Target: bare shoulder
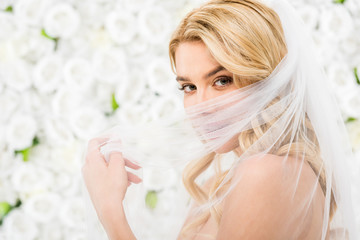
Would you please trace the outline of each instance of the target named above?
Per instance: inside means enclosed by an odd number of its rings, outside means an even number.
[[[256,189],[260,190],[264,190],[269,187],[285,187],[287,188],[296,181],[296,183],[302,184],[308,182],[312,184],[316,178],[314,173],[310,166],[305,160],[301,159],[296,159],[292,157],[287,157],[274,155],[270,154],[267,154],[259,157],[255,156],[248,159],[240,164],[237,168],[235,174],[235,178],[241,178],[241,181],[247,185],[251,185],[253,186],[258,185]],[[299,182],[300,178],[305,181]]]
[[[309,217],[306,210],[298,207],[304,205],[313,188],[316,177],[309,166],[305,162],[294,159],[269,154],[261,157],[253,157],[241,163],[237,168],[234,177],[234,187],[224,201],[223,213],[218,232],[218,239],[290,239],[293,233],[298,230],[301,224],[306,224]],[[292,228],[296,226],[297,229]]]

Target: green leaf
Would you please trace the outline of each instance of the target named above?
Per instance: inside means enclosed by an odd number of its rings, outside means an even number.
[[[13,8],[10,4],[6,9],[3,10],[6,12],[11,12],[12,13],[13,12]]]
[[[20,199],[16,199],[18,200],[16,201],[15,205],[11,206],[8,202],[0,202],[0,226],[2,225],[4,217],[12,210],[15,208],[16,208],[20,207],[22,203]]]
[[[41,35],[51,40],[56,40],[56,38],[50,36],[46,33],[45,29],[41,29]]]
[[[9,213],[12,208],[12,206],[7,202],[0,202],[0,218],[2,219]]]
[[[356,118],[350,117],[348,119],[347,118],[345,122],[347,123],[352,122],[358,120]]]
[[[54,51],[55,51],[57,50],[59,38],[57,37],[52,37],[47,34],[45,30],[46,29],[41,29],[41,35],[50,40],[54,41],[55,45],[54,47]]]
[[[346,0],[334,0],[333,2],[337,4],[344,4]]]
[[[22,154],[23,160],[25,162],[29,161],[30,150],[39,144],[40,144],[39,138],[36,136],[35,136],[32,142],[32,145],[30,147],[23,149],[19,150],[15,150],[15,155],[20,154]]]
[[[31,147],[21,150],[15,150],[15,154],[21,154],[23,158],[23,161],[26,162],[29,160],[29,152]]]
[[[14,204],[13,208],[17,208],[21,206],[22,203],[20,199],[17,199],[15,205]]]
[[[119,107],[119,105],[116,100],[115,95],[113,92],[112,97],[112,108],[113,112],[117,110]]]
[[[21,150],[23,151],[21,152],[23,156],[23,161],[25,162],[29,161],[29,154],[30,148],[26,148],[28,149]]]
[[[354,69],[354,73],[356,80],[357,84],[359,84],[360,86],[360,81],[359,77],[356,66]]]
[[[147,207],[151,209],[155,209],[156,205],[157,205],[158,199],[157,192],[152,190],[150,191],[148,191],[145,198],[145,202]]]
[[[39,138],[36,136],[35,136],[32,143],[32,147],[34,147],[40,144]]]

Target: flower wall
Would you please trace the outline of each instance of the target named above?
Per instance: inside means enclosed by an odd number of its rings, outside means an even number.
[[[86,229],[87,211],[83,203],[81,170],[84,147],[89,138],[119,122],[145,122],[168,116],[182,109],[182,99],[170,68],[167,49],[170,35],[182,17],[194,7],[200,4],[203,0],[62,0],[0,0],[0,7],[0,239],[42,239],[46,240],[69,239],[88,239]],[[342,111],[356,157],[351,167],[353,182],[360,182],[360,4],[357,0],[291,0],[313,34],[319,53],[319,60],[324,66]],[[176,192],[182,191],[179,170],[173,169],[165,172],[143,171],[145,195],[135,197],[143,203],[145,214],[138,225],[145,230],[140,239],[173,239],[172,233],[156,226],[157,222],[152,221],[152,214],[169,215],[168,202],[175,201]],[[352,193],[357,221],[357,228],[360,233],[360,190],[355,188]],[[178,224],[178,220],[169,218],[166,229]],[[106,238],[99,226],[99,238]]]

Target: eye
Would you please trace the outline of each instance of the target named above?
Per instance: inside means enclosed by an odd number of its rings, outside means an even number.
[[[186,84],[182,85],[180,88],[179,86],[179,90],[186,92],[184,93],[189,93],[194,90],[196,90],[196,86],[191,84]]]
[[[233,81],[231,77],[220,77],[222,78],[218,78],[214,83],[215,86],[221,87],[231,84]]]

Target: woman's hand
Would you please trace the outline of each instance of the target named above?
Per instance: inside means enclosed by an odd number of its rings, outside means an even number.
[[[99,218],[103,225],[107,225],[111,220],[117,218],[117,216],[112,216],[116,213],[122,212],[122,203],[128,186],[132,183],[140,183],[141,179],[132,173],[126,171],[125,166],[134,169],[139,169],[139,166],[122,157],[122,154],[118,152],[111,152],[108,164],[100,151],[100,147],[109,139],[105,138],[95,138],[89,141],[85,163],[82,168],[82,172],[84,180],[90,196]]]

